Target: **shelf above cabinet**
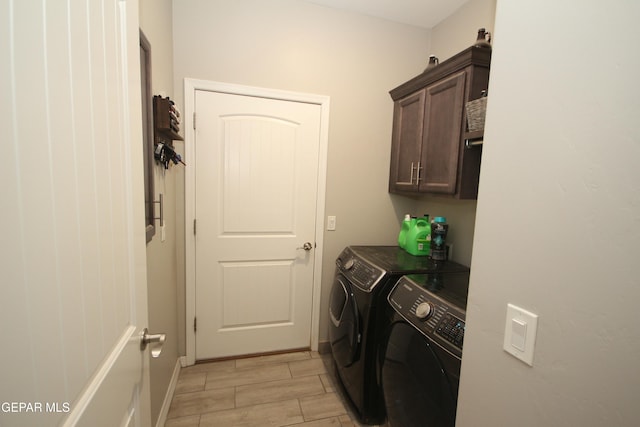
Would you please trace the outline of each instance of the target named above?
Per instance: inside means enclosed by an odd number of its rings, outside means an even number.
[[[491,49],[475,47],[475,46],[466,49],[443,62],[433,68],[426,70],[422,73],[390,91],[391,98],[396,101],[448,76],[453,72],[471,66],[482,68],[489,69],[491,60]],[[476,95],[479,97],[480,93]]]

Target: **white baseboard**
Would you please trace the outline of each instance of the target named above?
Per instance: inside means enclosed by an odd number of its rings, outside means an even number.
[[[169,410],[175,391],[181,368],[182,364],[182,359],[185,357],[181,357],[177,359],[172,376],[163,403],[156,425],[156,427],[163,427],[165,424]]]

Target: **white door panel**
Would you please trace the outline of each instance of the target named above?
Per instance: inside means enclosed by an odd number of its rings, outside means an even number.
[[[3,273],[0,300],[3,351],[0,355],[0,401],[31,406],[21,411],[5,405],[0,413],[1,426],[68,425],[114,426],[124,423],[150,424],[147,352],[140,352],[140,329],[147,324],[146,274],[139,76],[137,0],[30,2],[13,0],[0,5],[0,51],[3,59],[0,63],[0,126],[5,130],[4,161],[0,174],[3,189],[0,228],[3,237],[0,255],[0,269]]]
[[[205,91],[196,91],[195,100],[198,125],[196,131],[196,196],[195,207],[197,222],[196,249],[196,314],[198,321],[196,344],[196,359],[202,359],[306,347],[310,346],[314,258],[309,252],[299,249],[305,242],[315,242],[320,134],[320,105]]]
[[[268,117],[233,116],[221,118],[224,142],[222,155],[224,159],[224,172],[222,185],[223,197],[222,235],[245,234],[294,234],[295,189],[296,171],[295,167],[296,131],[297,124]]]

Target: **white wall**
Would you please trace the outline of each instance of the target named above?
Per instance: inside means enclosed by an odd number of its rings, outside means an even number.
[[[636,0],[600,2],[538,0],[498,1],[489,100],[479,195],[458,416],[458,426],[636,426],[640,421],[640,371],[637,367],[640,339],[636,326],[637,302],[640,298],[638,258],[640,243],[640,156],[638,78],[640,59],[638,19],[640,6]],[[507,302],[514,303],[540,315],[533,368],[526,365],[501,350]]]
[[[274,0],[267,2],[259,0],[181,0],[174,2],[174,71],[176,88],[182,88],[185,77],[326,95],[331,96],[326,213],[337,216],[337,231],[325,232],[325,238],[320,331],[320,342],[327,339],[327,302],[335,268],[334,260],[342,249],[348,244],[395,244],[401,217],[411,200],[392,196],[387,193],[393,104],[388,91],[422,71],[426,65],[429,53],[429,31],[415,27],[392,23],[384,20],[331,9],[296,0]],[[177,91],[176,96],[182,100],[182,94]]]

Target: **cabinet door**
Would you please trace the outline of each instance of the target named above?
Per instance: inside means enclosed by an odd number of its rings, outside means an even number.
[[[466,72],[462,71],[453,75],[426,88],[423,144],[420,161],[421,165],[419,188],[420,192],[455,194],[458,163],[458,158],[462,142],[461,138]]]
[[[423,137],[423,130],[425,106],[425,89],[395,102],[394,113],[392,143],[389,190],[391,192],[417,191],[418,185],[417,177],[420,172],[420,156]]]

